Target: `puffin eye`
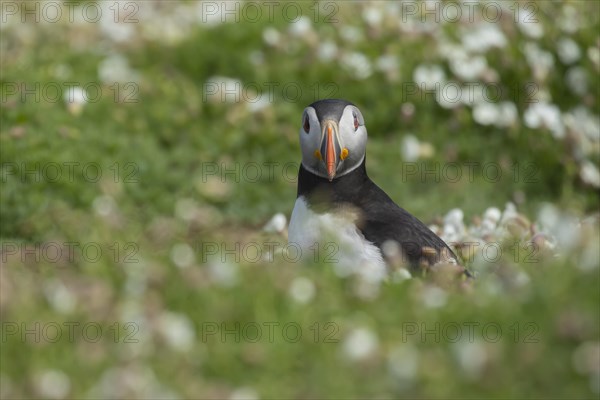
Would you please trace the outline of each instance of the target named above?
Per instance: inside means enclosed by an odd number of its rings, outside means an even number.
[[[356,113],[353,113],[354,123],[354,127],[355,131],[358,129],[359,125],[359,121],[357,116]]]
[[[310,125],[309,120],[307,115],[304,116],[303,128],[305,132],[306,133],[308,134],[310,129]]]

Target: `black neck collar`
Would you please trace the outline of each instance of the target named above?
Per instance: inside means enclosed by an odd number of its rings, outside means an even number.
[[[301,163],[298,178],[298,197],[303,196],[307,198],[312,206],[337,204],[344,203],[352,203],[356,204],[359,200],[359,195],[364,186],[372,184],[366,173],[366,156],[361,165],[352,171],[330,182],[328,179],[320,177],[305,169]]]

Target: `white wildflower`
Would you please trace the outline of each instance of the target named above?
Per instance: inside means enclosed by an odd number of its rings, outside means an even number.
[[[375,262],[370,262],[369,260],[365,260],[357,271],[360,277],[367,283],[376,284],[384,280],[387,276],[387,271],[385,265]]]
[[[342,38],[346,41],[351,43],[355,43],[359,41],[363,38],[363,35],[362,30],[356,27],[347,25],[343,25],[340,29],[340,34]]]
[[[505,209],[502,215],[500,222],[502,224],[504,224],[510,220],[518,217],[518,215],[515,204],[511,202],[507,202],[505,206]]]
[[[338,52],[337,46],[335,42],[329,41],[324,41],[319,45],[317,55],[318,53],[318,58],[322,61],[328,61],[333,60],[336,56]]]
[[[77,300],[70,290],[58,279],[52,279],[44,283],[44,294],[54,309],[61,313],[71,313],[75,308]]]
[[[464,81],[473,81],[479,78],[486,70],[488,66],[486,58],[483,56],[470,56],[466,55],[463,57],[453,57],[450,61],[450,68],[455,75]]]
[[[532,12],[528,12],[521,8],[518,13],[518,26],[522,33],[529,37],[533,39],[539,39],[544,35],[544,30],[542,25],[538,18],[535,17]]]
[[[289,31],[292,36],[299,37],[303,37],[309,33],[312,29],[311,22],[310,18],[304,15],[294,21],[290,23]]]
[[[175,206],[175,215],[179,218],[185,221],[191,221],[196,217],[198,209],[198,205],[195,200],[187,198],[178,199]]]
[[[444,218],[444,223],[446,224],[450,224],[459,228],[462,229],[464,228],[463,217],[464,219],[464,214],[462,210],[458,208],[456,208],[449,211]]]
[[[498,106],[499,112],[499,116],[497,120],[495,125],[499,127],[508,127],[513,126],[516,122],[518,118],[518,113],[517,108],[515,104],[509,101],[499,102]]]
[[[559,247],[565,250],[571,249],[579,243],[581,232],[578,219],[566,213],[561,213],[553,204],[546,204],[541,207],[538,217],[542,232],[548,233],[551,237],[555,238]]]
[[[405,135],[402,140],[401,148],[401,152],[403,160],[407,162],[412,162],[416,161],[419,157],[420,153],[420,144],[418,139],[413,135]]]
[[[453,352],[457,362],[463,373],[468,377],[474,379],[480,376],[489,357],[485,345],[477,341],[472,342],[462,341],[453,345]]]
[[[187,315],[179,313],[169,312],[163,312],[160,316],[158,323],[159,325],[159,329],[169,346],[174,349],[183,352],[188,351],[193,347],[195,340],[195,330],[193,324]]]
[[[583,182],[595,188],[600,188],[600,172],[596,166],[591,162],[585,159],[582,163],[580,167],[580,177]]]
[[[563,31],[567,33],[572,34],[578,31],[581,26],[580,19],[578,13],[578,11],[573,5],[567,4],[562,7],[562,13],[558,19],[558,25]]]
[[[111,3],[105,2],[101,3],[102,4],[106,10],[102,11],[107,13],[102,17],[101,16],[99,23],[100,29],[104,35],[115,42],[124,43],[132,40],[135,33],[134,24],[128,23],[121,21],[117,21],[109,16],[114,12],[108,9],[111,5]]]
[[[458,83],[454,82],[448,82],[440,87],[436,92],[436,100],[438,104],[442,107],[446,109],[452,109],[462,105],[462,97],[463,95],[461,87]]]
[[[102,195],[95,198],[92,203],[92,207],[95,213],[101,216],[106,217],[115,212],[117,208],[117,206],[112,196],[106,195]]]
[[[581,51],[579,47],[576,42],[572,39],[568,37],[564,37],[559,39],[556,45],[557,47],[557,52],[560,59],[564,64],[571,64],[577,61],[581,58]]]
[[[413,75],[413,79],[416,84],[422,89],[432,90],[438,87],[446,81],[444,70],[438,65],[429,65],[421,64],[414,70]]]
[[[267,223],[264,227],[263,230],[267,232],[275,232],[282,233],[286,227],[287,223],[286,216],[282,213],[276,213]]]
[[[185,243],[178,243],[173,246],[170,253],[171,259],[176,266],[180,268],[186,268],[192,265],[195,261],[195,256],[192,247]]]
[[[412,277],[411,273],[405,268],[400,268],[398,269],[392,273],[392,281],[396,283],[402,282],[411,279]]]
[[[383,18],[382,11],[374,5],[369,5],[362,11],[362,16],[366,23],[372,26],[378,26],[381,22]]]
[[[52,399],[60,399],[65,398],[68,396],[71,389],[70,377],[60,370],[53,369],[49,369],[43,371],[36,379],[34,383],[37,391],[42,397]]]
[[[257,95],[252,95],[252,97],[245,98],[245,102],[249,111],[253,113],[259,112],[271,106],[271,102],[269,102],[268,97],[263,94],[259,94]]]
[[[481,23],[476,29],[464,31],[461,37],[463,46],[469,51],[483,53],[493,47],[501,48],[505,47],[507,43],[507,39],[497,24],[489,23]]]
[[[398,70],[399,64],[396,56],[387,54],[389,55],[383,55],[378,58],[375,63],[378,70],[386,72],[392,72]]]
[[[378,339],[375,333],[371,330],[367,328],[355,328],[347,336],[342,344],[344,354],[350,359],[354,361],[359,361],[367,358],[377,351],[378,345]]]
[[[239,267],[238,264],[235,264],[227,262],[223,262],[219,259],[208,264],[209,269],[209,273],[212,281],[219,285],[223,287],[232,287],[236,285],[238,281],[238,271]]]
[[[363,54],[363,53],[355,52],[343,55],[341,62],[344,67],[352,74],[354,78],[359,79],[365,79],[369,77],[372,73],[372,67],[370,62],[366,55]]]
[[[313,298],[316,291],[314,283],[310,279],[302,277],[298,277],[293,280],[291,285],[289,289],[289,294],[292,298],[292,299],[298,303],[304,304],[310,302]]]
[[[77,86],[76,87],[70,86],[65,92],[63,97],[66,104],[69,112],[74,115],[79,115],[83,109],[83,106],[87,103],[88,97],[87,91],[84,88]]]
[[[485,103],[480,103],[474,106],[473,111],[473,117],[476,122],[482,125],[493,125],[499,120],[500,114],[496,105],[492,103]]]
[[[70,86],[64,94],[64,101],[67,103],[83,104],[87,102],[87,98],[88,96],[86,91],[84,88],[77,86]]]
[[[447,295],[446,291],[436,286],[426,286],[422,291],[421,296],[423,304],[428,308],[439,308],[444,306],[447,302]]]
[[[281,36],[278,30],[272,27],[268,27],[263,31],[262,35],[264,42],[268,45],[273,47],[278,45],[280,42],[280,38]]]
[[[116,82],[126,83],[139,81],[139,73],[131,69],[126,58],[119,54],[112,54],[103,60],[98,67],[98,73],[101,81],[108,85],[112,85]]]
[[[501,211],[496,207],[491,207],[487,209],[486,209],[484,213],[484,220],[488,220],[495,223],[498,223],[501,217]]]
[[[567,85],[572,92],[580,96],[582,96],[586,94],[588,90],[588,81],[586,69],[580,66],[576,66],[568,69],[565,77]]]
[[[543,127],[549,129],[555,138],[560,139],[565,136],[565,130],[563,122],[561,118],[561,113],[557,106],[549,103],[540,101],[529,106],[524,115],[525,124],[530,128],[534,128],[534,129]]]
[[[585,107],[580,105],[569,111],[564,117],[565,125],[578,134],[582,134],[590,140],[594,142],[600,141],[600,116],[591,114],[589,110]]]
[[[545,80],[554,65],[554,58],[551,52],[540,49],[536,43],[528,42],[524,45],[523,49],[526,59],[530,67],[533,71],[534,75],[537,80]]]
[[[231,394],[229,398],[231,400],[258,400],[259,396],[257,392],[252,388],[248,387],[242,387],[235,389]]]
[[[587,51],[588,58],[589,58],[596,67],[596,68],[600,67],[600,49],[597,47],[589,47]]]

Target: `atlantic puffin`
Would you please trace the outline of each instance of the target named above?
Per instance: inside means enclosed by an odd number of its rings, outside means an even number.
[[[299,170],[297,195],[288,230],[288,242],[299,247],[302,252],[313,254],[316,246],[330,240],[340,244],[339,251],[345,255],[344,260],[360,265],[368,265],[380,274],[389,269],[389,249],[391,244],[401,251],[405,265],[414,270],[420,270],[425,265],[432,265],[442,261],[457,264],[457,257],[443,240],[418,219],[399,206],[368,177],[366,169],[366,154],[367,132],[363,116],[358,107],[348,101],[339,99],[326,99],[314,102],[304,109],[299,132],[302,158]]]

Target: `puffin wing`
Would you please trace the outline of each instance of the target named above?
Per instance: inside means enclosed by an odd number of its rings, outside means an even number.
[[[434,248],[438,257],[427,257],[431,260],[438,261],[441,255],[445,250],[456,262],[456,257],[447,244],[418,219],[392,201],[386,193],[371,181],[372,186],[366,192],[360,204],[364,214],[359,227],[366,239],[374,243],[381,249],[383,244],[390,239],[398,243],[411,265],[417,266],[427,251]]]

